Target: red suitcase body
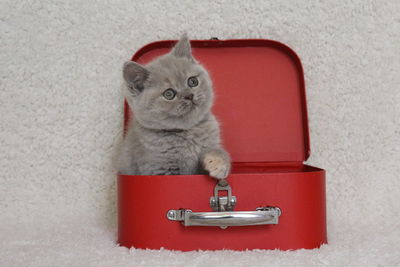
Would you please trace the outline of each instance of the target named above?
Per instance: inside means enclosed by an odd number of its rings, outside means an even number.
[[[246,217],[265,215],[274,220],[274,224],[220,227],[216,226],[183,226],[190,224],[188,215],[205,215],[213,217],[217,211],[211,213],[210,198],[214,196],[218,201],[233,199],[229,196],[214,194],[215,180],[205,175],[136,176],[120,174],[118,178],[118,244],[128,247],[158,249],[162,248],[184,251],[230,249],[236,250],[257,249],[280,249],[285,250],[305,248],[315,248],[327,242],[325,200],[325,170],[303,164],[310,152],[304,78],[301,63],[294,51],[279,42],[261,39],[247,40],[200,40],[191,42],[194,57],[208,70],[213,81],[216,100],[212,111],[221,123],[222,137],[225,147],[232,157],[233,165],[232,173],[228,178],[232,196],[236,196],[236,204],[231,212],[237,212],[235,216],[225,216],[224,220],[231,222],[237,214],[242,221]],[[131,59],[141,63],[146,63],[170,50],[175,41],[160,41],[143,46]],[[257,207],[275,206],[274,215],[268,213],[269,208],[256,211]],[[125,105],[125,120],[129,122],[129,107]],[[235,215],[229,212],[224,215]]]

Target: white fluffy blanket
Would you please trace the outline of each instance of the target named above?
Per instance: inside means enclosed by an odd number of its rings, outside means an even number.
[[[400,119],[400,4],[399,0],[371,1],[114,1],[24,1],[2,0],[0,4],[0,60],[1,64],[0,89],[0,266],[16,266],[390,266],[399,266],[400,260]],[[304,251],[193,252],[147,251],[123,248],[116,245],[116,214],[115,171],[111,164],[115,145],[121,136],[122,120],[121,65],[140,47],[152,41],[163,39],[177,39],[184,30],[194,39],[221,38],[270,38],[286,43],[299,54],[304,65],[308,100],[312,156],[307,163],[327,169],[327,195],[329,244],[320,249]]]

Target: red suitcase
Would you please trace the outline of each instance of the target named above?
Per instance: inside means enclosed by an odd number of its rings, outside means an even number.
[[[305,248],[316,248],[327,242],[325,200],[325,170],[303,164],[310,154],[304,78],[301,62],[295,52],[285,45],[275,41],[259,39],[245,40],[200,40],[192,42],[193,56],[208,69],[213,81],[216,98],[213,111],[221,123],[224,146],[231,155],[233,163],[232,173],[228,178],[229,185],[224,187],[218,186],[213,178],[203,175],[136,176],[120,174],[118,178],[118,243],[128,247],[158,249],[162,248],[182,251],[230,249],[236,250],[257,249],[278,249],[287,250]],[[144,46],[133,56],[132,60],[145,64],[154,58],[168,52],[175,41],[159,41]],[[125,105],[125,122],[129,121],[129,107]]]

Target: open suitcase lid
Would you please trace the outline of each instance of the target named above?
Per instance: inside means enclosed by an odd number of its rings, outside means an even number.
[[[233,162],[303,162],[308,158],[310,151],[308,125],[304,79],[302,66],[299,58],[294,51],[285,45],[275,41],[263,39],[241,39],[237,40],[199,40],[191,41],[194,56],[209,72],[214,85],[215,97],[213,112],[221,124],[222,139],[225,147],[231,155]],[[132,57],[133,61],[144,64],[163,54],[168,53],[176,41],[158,41],[144,46]],[[128,107],[125,111],[126,118],[128,118]]]

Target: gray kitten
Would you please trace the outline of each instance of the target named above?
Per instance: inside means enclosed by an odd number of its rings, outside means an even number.
[[[185,34],[169,53],[156,59],[145,66],[130,61],[125,63],[123,69],[123,75],[126,85],[125,95],[129,105],[134,111],[134,121],[130,126],[124,139],[119,161],[119,169],[121,173],[136,175],[174,175],[207,174],[218,179],[226,178],[230,171],[230,158],[228,154],[221,146],[220,134],[218,122],[211,112],[213,97],[212,83],[207,72],[192,56],[190,42]]]

